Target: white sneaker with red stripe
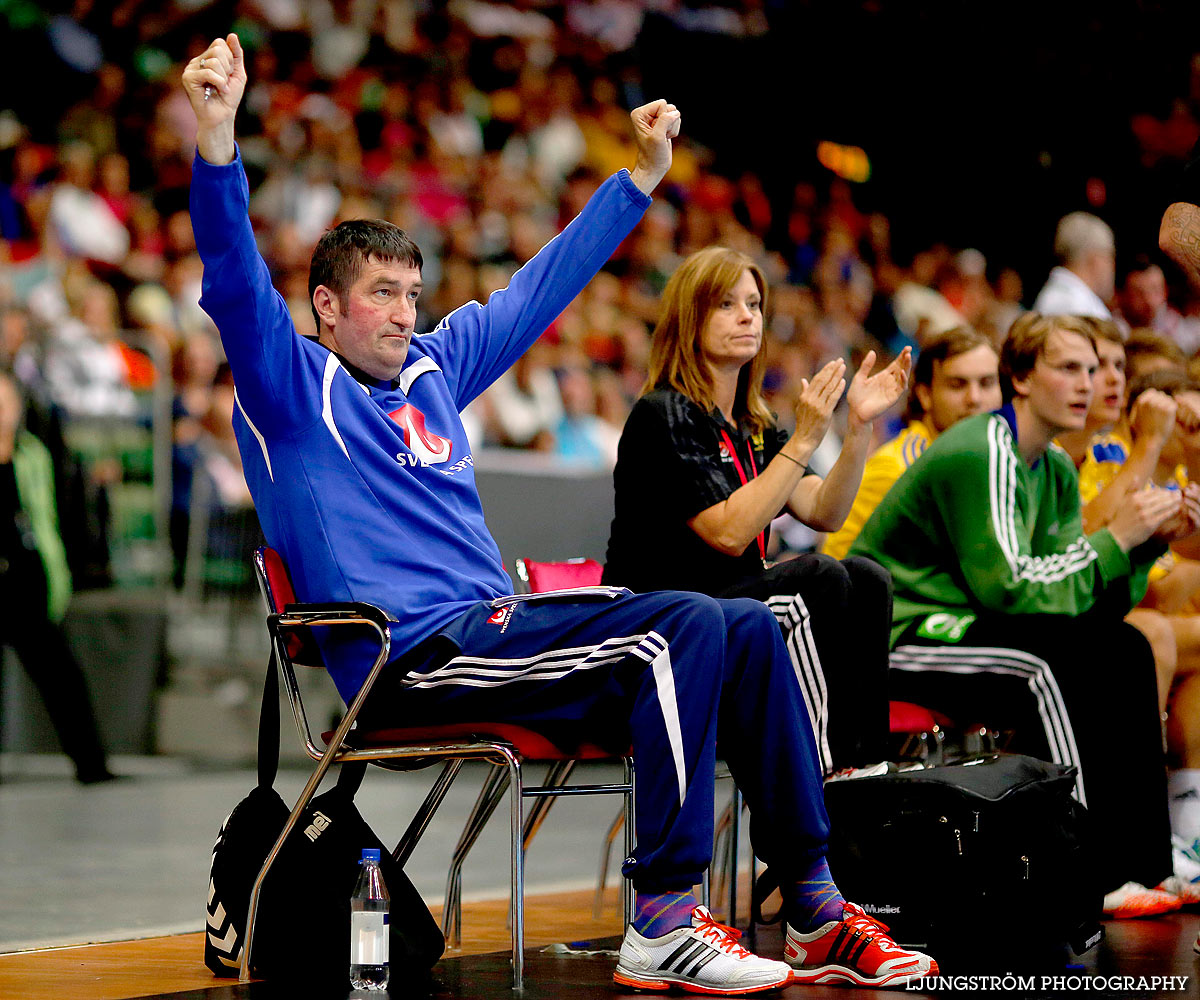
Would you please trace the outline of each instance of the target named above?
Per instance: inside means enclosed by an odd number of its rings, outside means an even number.
[[[1177,896],[1161,889],[1149,889],[1138,883],[1128,882],[1105,895],[1103,901],[1103,912],[1105,916],[1114,919],[1131,919],[1157,916],[1179,910],[1183,904]]]
[[[1170,894],[1178,899],[1182,907],[1195,907],[1200,904],[1200,881],[1189,881],[1178,875],[1172,875],[1165,879],[1156,886],[1156,890]]]
[[[631,926],[625,934],[613,980],[619,985],[645,990],[666,991],[674,988],[693,993],[721,996],[738,996],[780,988],[787,985],[792,976],[788,964],[759,957],[738,944],[740,932],[716,922],[705,906],[697,905],[692,912],[692,924],[653,938],[644,937]]]
[[[887,934],[887,927],[867,914],[857,904],[847,902],[841,920],[829,922],[811,933],[800,933],[789,925],[786,930],[784,959],[792,968],[792,982],[815,984],[844,982],[869,987],[900,985],[929,976],[938,976],[937,962],[924,953],[900,947]]]

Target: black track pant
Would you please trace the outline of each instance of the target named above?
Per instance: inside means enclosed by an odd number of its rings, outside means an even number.
[[[959,725],[983,724],[1016,732],[1009,749],[1054,762],[1079,766],[1081,779],[1075,794],[1087,805],[1095,830],[1101,884],[1107,892],[1130,880],[1152,887],[1172,872],[1166,786],[1153,657],[1148,643],[1136,629],[1110,616],[1091,614],[1075,618],[1055,615],[997,615],[980,617],[963,631],[958,641],[943,641],[918,634],[921,622],[907,628],[891,654],[891,695],[946,713]],[[929,632],[946,635],[945,615]]]
[[[74,763],[77,775],[83,781],[95,780],[107,770],[86,681],[79,665],[68,645],[62,629],[44,616],[17,614],[6,621],[0,634],[0,652],[5,644],[13,649],[41,696],[64,751]]]
[[[808,554],[777,564],[755,579],[724,591],[719,597],[751,597],[767,603],[780,623],[790,658],[808,707],[823,772],[877,762],[887,757],[888,723],[888,650],[892,611],[892,587],[889,573],[872,560],[856,557],[840,561],[824,555]]]

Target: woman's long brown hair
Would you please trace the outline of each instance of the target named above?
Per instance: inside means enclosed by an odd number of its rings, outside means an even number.
[[[658,388],[670,387],[686,396],[708,413],[713,409],[715,402],[711,377],[702,355],[701,337],[710,314],[733,289],[746,271],[750,272],[758,286],[764,318],[766,313],[767,283],[761,268],[747,255],[731,249],[714,245],[691,254],[671,276],[663,293],[659,319],[653,333],[647,378],[642,390],[643,395]],[[756,434],[775,422],[762,393],[766,359],[762,345],[757,353],[740,371],[733,412],[735,421],[746,420]]]

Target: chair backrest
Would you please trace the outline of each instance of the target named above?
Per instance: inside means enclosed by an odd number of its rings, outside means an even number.
[[[256,549],[254,560],[256,574],[268,615],[281,613],[289,605],[297,603],[293,586],[287,568],[278,552],[266,545]],[[323,669],[324,665],[320,652],[309,628],[296,628],[288,631],[286,637],[281,637],[284,646],[283,651],[293,663]]]
[[[600,585],[603,569],[603,565],[591,558],[574,558],[562,561],[541,561],[519,558],[515,562],[518,579],[528,593],[543,593],[551,591]]]
[[[280,613],[286,605],[296,603],[295,593],[287,570],[280,555],[273,549],[267,546],[257,548],[255,555],[255,565],[261,592],[269,613]]]

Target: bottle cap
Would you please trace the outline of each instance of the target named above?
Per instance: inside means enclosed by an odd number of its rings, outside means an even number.
[[[369,860],[380,861],[380,849],[367,848],[362,850],[362,860]]]

